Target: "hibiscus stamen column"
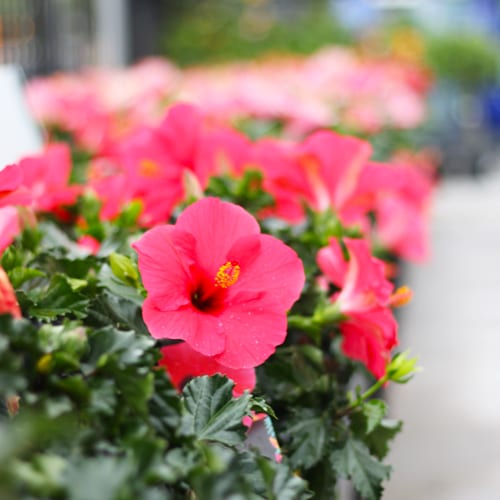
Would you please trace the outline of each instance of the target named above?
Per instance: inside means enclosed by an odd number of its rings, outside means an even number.
[[[236,283],[238,279],[240,272],[240,265],[236,262],[231,262],[229,261],[222,265],[219,269],[214,279],[215,285],[219,287],[226,288]]]

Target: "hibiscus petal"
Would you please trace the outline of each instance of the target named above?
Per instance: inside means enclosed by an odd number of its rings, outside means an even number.
[[[17,208],[12,206],[8,206],[0,208],[0,255],[11,244],[15,237],[19,234],[21,230]]]
[[[0,172],[0,192],[6,192],[11,191],[18,188],[22,183],[23,177],[22,172],[20,168],[17,164],[12,164],[4,167]]]
[[[192,349],[186,342],[167,346],[161,349],[163,356],[159,363],[160,366],[164,366],[168,372],[174,385],[179,389],[192,377],[207,375],[210,376],[218,373],[226,376],[236,383],[232,393],[236,396],[242,395],[245,390],[252,391],[255,386],[256,380],[255,371],[253,368],[241,369],[236,369],[227,367],[221,364],[215,358],[205,356]]]
[[[287,311],[299,297],[305,281],[304,271],[302,262],[295,251],[276,238],[268,235],[260,235],[253,237],[241,238],[231,249],[227,256],[229,260],[237,260],[240,266],[240,275],[237,283],[229,293],[235,293],[241,290],[249,292],[263,292],[272,297],[278,308],[283,312]],[[259,243],[257,247],[257,237]],[[254,251],[258,247],[258,252]]]
[[[218,362],[226,366],[236,368],[248,368],[257,366],[264,362],[275,350],[276,346],[281,344],[285,339],[287,331],[287,324],[286,315],[281,311],[276,309],[276,305],[266,298],[250,302],[231,305],[219,316],[219,320],[222,324],[226,335],[226,343],[224,351],[217,358]]]
[[[394,287],[392,283],[387,280],[385,276],[385,267],[383,262],[372,255],[368,241],[361,239],[357,239],[345,238],[344,241],[348,249],[350,257],[347,274],[345,277],[344,289],[341,294],[343,300],[355,302],[361,307],[365,300],[356,300],[356,295],[360,298],[364,295],[371,295],[376,303],[384,305],[387,303]],[[368,306],[371,304],[364,304]]]
[[[149,331],[154,338],[158,338],[179,339],[184,340],[195,350],[206,356],[213,356],[222,352],[226,346],[225,337],[222,331],[223,324],[217,317],[197,311],[195,308],[188,306],[183,307],[173,311],[162,311],[155,305],[155,300],[148,297],[144,302],[143,307],[143,317]],[[209,336],[206,332],[210,332]]]
[[[309,135],[298,149],[299,156],[316,157],[319,163],[319,179],[329,191],[331,202],[335,208],[340,208],[354,189],[358,180],[362,167],[368,160],[372,151],[371,145],[366,141],[350,136],[346,136],[329,131],[322,130]]]
[[[186,261],[186,254],[189,250],[189,240],[193,238],[186,233],[176,231],[173,226],[158,226],[143,234],[141,238],[131,245],[137,251],[139,258],[138,262],[139,268],[144,285],[149,295],[157,298],[157,303],[160,303],[158,297],[164,297],[162,306],[165,310],[174,309],[181,304],[190,302],[188,290],[189,282],[189,276],[185,267],[190,260]]]
[[[386,366],[390,359],[390,350],[397,345],[397,323],[390,309],[380,307],[371,311],[353,316],[347,321],[342,323],[340,327],[343,337],[342,349],[347,356],[363,362],[371,373],[378,378],[382,377],[385,373]]]
[[[345,260],[341,247],[337,239],[333,238],[329,241],[329,246],[320,249],[317,255],[317,263],[321,270],[331,282],[340,288],[343,288],[348,267],[348,261]]]
[[[197,244],[197,255],[199,264],[209,275],[214,276],[221,265],[227,263],[227,255],[232,246],[238,239],[251,234],[257,234],[261,231],[255,219],[242,208],[236,205],[222,201],[216,198],[205,198],[190,206],[181,214],[176,223],[176,228],[189,232],[195,236]]]

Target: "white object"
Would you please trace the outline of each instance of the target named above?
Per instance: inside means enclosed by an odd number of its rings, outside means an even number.
[[[30,112],[24,94],[22,73],[19,67],[11,65],[0,65],[0,170],[9,164],[17,162],[21,157],[41,151],[43,144],[41,133]]]

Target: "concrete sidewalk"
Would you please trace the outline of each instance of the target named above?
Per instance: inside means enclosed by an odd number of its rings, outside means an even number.
[[[436,193],[432,228],[433,258],[424,266],[413,266],[406,271],[405,280],[415,293],[414,301],[401,312],[401,326],[402,348],[409,347],[424,369],[406,386],[392,386],[387,390],[391,415],[404,421],[403,431],[395,440],[388,461],[395,468],[383,500],[500,500],[500,175],[496,173],[477,179],[446,179]]]

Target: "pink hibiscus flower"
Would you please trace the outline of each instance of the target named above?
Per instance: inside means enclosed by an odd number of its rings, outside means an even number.
[[[96,158],[89,164],[87,187],[99,198],[101,205],[100,216],[102,220],[112,220],[119,216],[125,205],[133,200],[133,184],[129,182],[122,167],[118,164],[118,160],[112,154],[109,156]]]
[[[65,205],[70,205],[75,203],[77,197],[81,191],[81,186],[74,185],[72,186],[68,185],[71,172],[71,157],[69,147],[65,144],[50,144],[43,153],[39,155],[26,157],[19,162],[19,166],[23,176],[23,185],[30,190],[32,197],[32,205],[34,210],[47,212],[56,210]]]
[[[0,207],[0,256],[6,248],[11,244],[14,239],[21,231],[21,227],[17,208],[13,206]]]
[[[339,324],[343,337],[342,349],[348,357],[362,361],[373,375],[379,378],[384,375],[386,366],[390,359],[390,351],[397,343],[397,324],[390,308],[393,286],[385,277],[383,262],[371,255],[369,245],[365,240],[344,238],[350,260],[345,261],[339,242],[332,238],[329,245],[318,252],[317,261],[321,270],[332,283],[339,287],[340,291],[331,297],[332,302],[336,302],[347,319]]]
[[[145,233],[133,246],[139,257],[139,269],[148,295],[143,306],[143,317],[153,338],[183,339],[196,351],[206,356],[211,356],[224,366],[240,369],[257,366],[270,356],[285,339],[287,326],[286,312],[299,297],[305,280],[303,265],[294,251],[276,238],[261,233],[257,221],[241,207],[213,198],[205,198],[188,207],[173,225],[158,226]]]
[[[245,390],[252,391],[256,382],[255,369],[251,368],[236,369],[227,367],[221,364],[213,357],[205,356],[194,350],[187,343],[183,342],[177,344],[166,346],[161,349],[163,357],[159,362],[159,365],[165,368],[169,375],[171,380],[175,387],[181,390],[184,384],[188,382],[190,378],[200,376],[206,375],[210,376],[218,373],[226,376],[235,383],[233,394],[238,397],[243,394]]]
[[[208,129],[200,113],[195,107],[185,104],[177,104],[170,109],[166,117],[158,127],[142,127],[108,149],[108,157],[93,162],[90,173],[91,185],[103,202],[103,217],[109,218],[117,215],[125,204],[133,200],[139,200],[143,207],[139,220],[141,225],[148,227],[167,222],[175,206],[185,198],[185,183],[186,173],[191,174],[202,187],[206,186],[210,175],[223,172],[240,172],[248,159],[249,142],[243,135],[230,129],[220,128]]]
[[[119,144],[118,162],[123,168],[130,197],[141,201],[143,205],[143,209],[138,221],[144,226],[149,227],[160,223],[164,223],[168,220],[175,205],[183,199],[184,195],[182,180],[183,165],[175,160],[169,147],[158,129],[150,128],[142,128]]]
[[[275,202],[275,206],[263,212],[261,216],[274,215],[292,223],[300,223],[304,218],[304,202],[312,203],[313,195],[306,174],[294,158],[292,145],[272,139],[264,139],[255,143],[252,154],[254,163],[262,169],[264,176],[264,189],[273,195]]]
[[[394,164],[370,163],[365,165],[361,174],[358,185],[344,206],[344,220],[353,223],[360,223],[363,227],[367,226],[366,213],[374,212],[376,219],[376,234],[380,242],[387,248],[403,258],[417,262],[425,260],[429,254],[428,218],[433,186],[431,179],[417,167],[407,164]]]
[[[241,174],[244,168],[250,164],[250,159],[251,143],[245,135],[233,129],[221,127],[205,131],[200,138],[197,150],[194,170],[199,181],[204,188],[207,184],[210,176],[214,175],[229,174],[237,175]]]
[[[341,210],[345,202],[356,186],[363,166],[368,160],[372,152],[371,144],[358,138],[327,131],[319,131],[312,134],[299,146],[297,156],[308,178],[314,194],[314,205],[316,209],[321,210],[331,207],[336,210]]]
[[[324,130],[313,133],[299,145],[287,144],[269,140],[261,141],[256,144],[254,150],[254,161],[263,168],[264,176],[264,186],[276,198],[276,215],[292,222],[300,221],[304,215],[304,202],[319,212],[330,208],[341,213],[346,202],[356,187],[361,170],[371,154],[371,147],[369,143],[358,138],[346,136]]]
[[[228,127],[210,123],[196,106],[184,103],[178,103],[170,108],[168,113],[158,129],[164,145],[169,153],[172,163],[183,169],[187,169],[195,173],[203,188],[207,185],[210,176],[225,173],[240,173],[249,160],[250,143],[246,136]]]
[[[11,284],[7,275],[4,270],[0,266],[0,314],[10,314],[16,318],[21,318],[21,313],[18,302]]]
[[[27,188],[23,187],[23,175],[19,165],[13,164],[14,165],[9,165],[0,171],[0,207],[11,205],[25,205],[29,204],[31,200],[31,196]]]

